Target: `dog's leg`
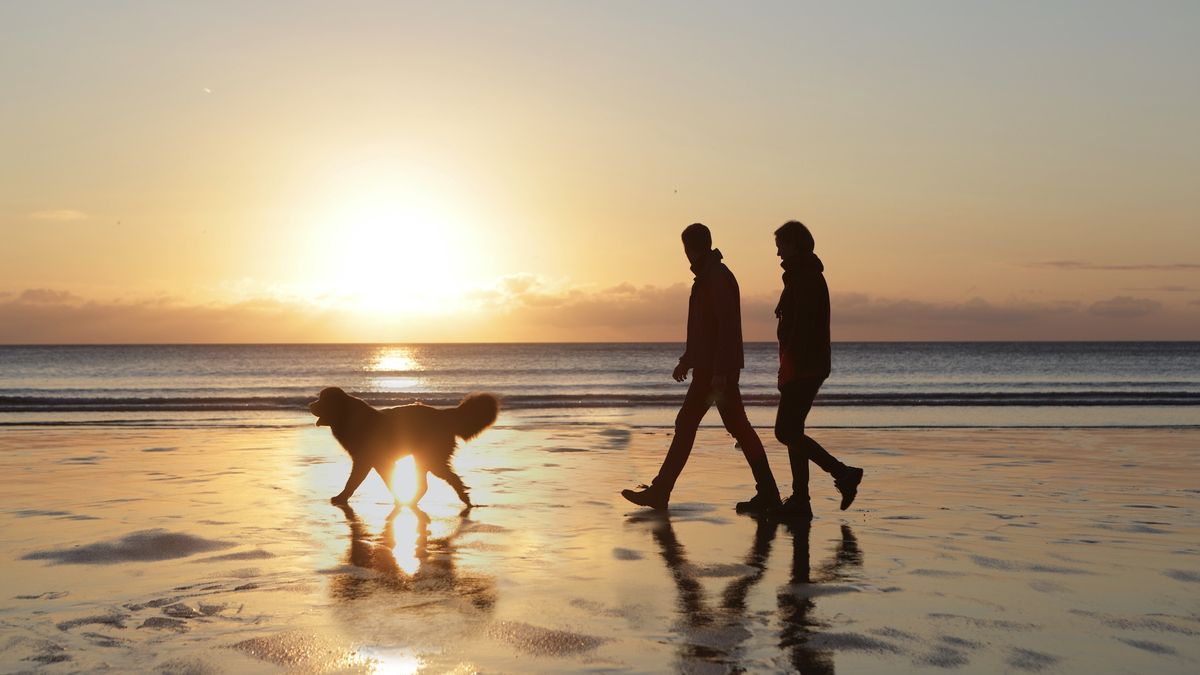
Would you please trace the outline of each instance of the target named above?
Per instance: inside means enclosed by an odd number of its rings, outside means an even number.
[[[410,506],[416,507],[417,503],[421,500],[426,493],[428,488],[428,483],[427,476],[428,470],[423,467],[419,464],[415,464],[416,478],[415,492],[410,502]]]
[[[357,488],[363,481],[369,473],[372,467],[365,462],[355,462],[342,492],[331,499],[331,503],[336,504],[346,504]]]
[[[467,506],[472,506],[468,493],[469,488],[464,484],[459,476],[447,465],[443,465],[432,469],[433,474],[447,482],[455,491],[462,502]]]
[[[392,479],[395,467],[395,463],[383,462],[374,466],[376,471],[393,497],[394,502],[398,504],[399,500],[393,488]]]

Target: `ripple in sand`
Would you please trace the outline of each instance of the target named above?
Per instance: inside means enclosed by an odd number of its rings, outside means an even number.
[[[178,451],[178,447],[151,447],[149,448],[143,448],[141,452],[152,453],[158,453]]]
[[[267,559],[277,557],[266,550],[258,549],[253,550],[207,557],[193,561],[201,563],[215,561],[255,560],[262,559]]]
[[[1056,665],[1062,659],[1052,655],[1021,648],[1012,648],[1006,661],[1008,665],[1016,669],[1031,672],[1040,672]]]
[[[643,554],[637,551],[618,547],[613,549],[612,552],[614,558],[620,560],[640,560],[644,558]]]
[[[1039,624],[1019,622],[997,619],[982,619],[975,617],[945,613],[930,613],[926,615],[932,619],[953,621],[967,624],[977,628],[1016,631],[1026,631],[1041,628]]]
[[[220,667],[195,657],[181,657],[162,662],[158,666],[155,672],[191,675],[219,675],[226,671]]]
[[[141,629],[146,628],[162,630],[170,630],[176,632],[185,632],[189,629],[184,620],[164,617],[149,617],[137,628]]]
[[[899,654],[905,652],[900,647],[876,638],[854,633],[819,633],[809,637],[805,644],[806,648],[814,650],[851,651],[857,651],[880,654]]]
[[[605,428],[598,432],[600,436],[606,437],[608,446],[617,449],[623,449],[628,447],[633,433],[629,429],[617,428]]]
[[[918,568],[910,571],[911,574],[934,577],[959,577],[966,576],[966,573],[958,571],[932,569],[926,568]]]
[[[1170,569],[1163,571],[1163,574],[1173,579],[1184,582],[1196,583],[1200,583],[1200,573],[1183,570]]]
[[[125,622],[129,617],[129,615],[120,613],[112,613],[105,615],[96,615],[77,618],[57,623],[56,626],[59,630],[64,632],[76,627],[86,625],[108,625],[117,628],[125,629]]]
[[[1062,584],[1056,582],[1041,580],[1035,580],[1028,583],[1030,588],[1042,593],[1048,593],[1067,592],[1072,589]]]
[[[199,553],[233,547],[233,543],[205,539],[184,533],[175,533],[160,529],[135,532],[115,541],[102,542],[69,548],[33,552],[21,557],[26,560],[48,560],[55,564],[112,564],[126,562],[160,561],[185,557]]]
[[[955,668],[965,666],[970,662],[967,656],[960,651],[946,646],[935,646],[932,651],[921,655],[914,659],[914,664],[922,666],[929,666],[943,668]]]
[[[1197,623],[1196,619],[1184,617],[1178,617],[1162,614],[1137,616],[1132,618],[1109,614],[1104,614],[1078,609],[1070,610],[1072,614],[1091,617],[1108,627],[1124,630],[1138,630],[1171,633],[1192,636],[1200,635],[1200,631],[1180,624],[1184,622]]]
[[[94,646],[112,648],[128,646],[132,641],[95,632],[84,632],[79,635]]]
[[[1149,652],[1164,655],[1176,655],[1177,651],[1170,646],[1155,642],[1146,640],[1139,640],[1123,638],[1117,638],[1122,642],[1138,649]]]
[[[24,600],[40,600],[38,599],[51,600],[59,599],[68,595],[69,595],[69,591],[51,591],[33,595],[20,595],[14,596],[15,599]]]
[[[176,603],[163,608],[163,612],[166,616],[177,619],[187,619],[199,617],[204,615],[200,611],[190,606],[183,603]]]
[[[972,555],[971,560],[981,567],[1007,571],[1030,572],[1062,574],[1094,574],[1089,571],[1077,568],[1058,566],[1026,563],[992,558],[984,556]]]
[[[540,627],[519,622],[507,621],[498,621],[490,627],[489,634],[494,638],[502,641],[519,650],[530,654],[542,656],[566,656],[578,654],[592,650],[609,640],[588,635]]]

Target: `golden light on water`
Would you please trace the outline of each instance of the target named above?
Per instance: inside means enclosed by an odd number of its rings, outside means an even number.
[[[378,373],[372,380],[372,385],[380,389],[396,391],[415,388],[421,384],[423,379],[406,374],[425,370],[423,364],[418,360],[414,349],[405,347],[382,347],[375,354],[371,362],[363,368],[369,372]],[[397,373],[407,373],[402,375]]]
[[[379,349],[374,356],[374,360],[369,367],[370,371],[383,372],[398,372],[425,370],[416,357],[415,350],[407,347],[385,347]]]

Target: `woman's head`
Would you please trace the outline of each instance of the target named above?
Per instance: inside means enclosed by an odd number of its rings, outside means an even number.
[[[797,254],[814,252],[815,242],[811,233],[806,226],[799,221],[790,220],[777,229],[774,233],[777,250],[777,254],[782,258],[787,258]]]

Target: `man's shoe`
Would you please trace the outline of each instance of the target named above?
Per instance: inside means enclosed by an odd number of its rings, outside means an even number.
[[[807,523],[812,521],[813,515],[809,498],[793,495],[786,500],[777,508],[771,514],[779,520],[788,523]]]
[[[781,503],[778,493],[768,493],[758,492],[754,497],[747,501],[738,502],[735,507],[736,512],[740,514],[766,514],[780,507]]]
[[[637,490],[627,489],[621,491],[621,495],[626,499],[634,504],[662,511],[667,509],[669,500],[669,493],[661,488],[655,486],[642,484]]]
[[[857,494],[857,489],[864,475],[864,470],[860,468],[852,467],[847,466],[844,472],[835,479],[835,486],[842,496],[840,509],[844,511],[851,505]]]

